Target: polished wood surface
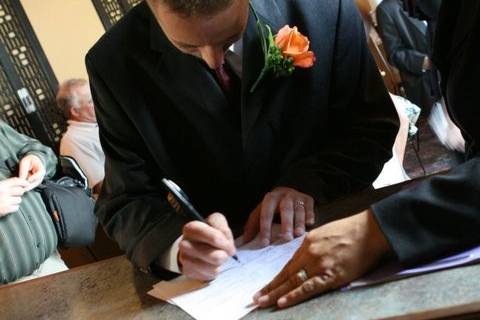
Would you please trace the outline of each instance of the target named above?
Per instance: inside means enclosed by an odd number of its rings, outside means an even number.
[[[59,250],[63,259],[69,268],[77,267],[91,263],[122,255],[123,253],[115,242],[107,236],[102,227],[98,225],[96,232],[95,242],[91,245],[87,247],[71,248],[63,248]]]
[[[176,307],[150,297],[146,294],[159,279],[135,270],[128,260],[122,256],[87,265],[54,275],[18,284],[0,287],[0,319],[153,319],[191,319],[188,314]],[[480,318],[480,265],[460,268],[439,272],[362,289],[344,292],[338,291],[327,294],[286,310],[280,311],[270,309],[256,311],[248,315],[246,319],[423,319],[448,317],[452,318],[473,319]],[[371,203],[403,187],[395,186],[390,188],[367,192],[318,209],[324,223],[339,214],[344,215],[353,214],[366,207]]]

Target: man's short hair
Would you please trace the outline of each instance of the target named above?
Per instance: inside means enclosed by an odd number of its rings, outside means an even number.
[[[73,108],[78,108],[79,104],[78,98],[73,89],[84,85],[88,85],[88,81],[84,79],[69,79],[62,83],[59,87],[56,97],[56,101],[59,108],[63,110],[65,116],[68,120],[71,116],[71,112],[69,111]]]
[[[229,7],[235,0],[152,0],[155,1],[160,1],[164,3],[175,12],[188,17],[198,15],[213,15]]]

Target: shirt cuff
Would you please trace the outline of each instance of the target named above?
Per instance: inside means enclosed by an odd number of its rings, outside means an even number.
[[[176,239],[176,240],[166,251],[159,259],[159,266],[169,271],[171,271],[177,273],[181,273],[178,263],[177,256],[178,256],[179,246],[180,241],[184,238],[181,236]]]

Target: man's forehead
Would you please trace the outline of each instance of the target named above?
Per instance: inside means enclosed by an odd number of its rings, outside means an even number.
[[[84,83],[86,84],[81,84],[72,88],[78,95],[90,95],[90,87],[88,83]]]

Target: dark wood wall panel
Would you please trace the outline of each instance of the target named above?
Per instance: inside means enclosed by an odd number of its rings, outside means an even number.
[[[35,134],[27,119],[26,114],[23,108],[15,107],[21,105],[17,97],[15,92],[14,92],[4,71],[3,68],[0,68],[0,116],[3,120],[7,122],[18,131],[29,136],[35,136]]]
[[[92,0],[95,7],[105,29],[107,30],[114,25],[117,21],[121,19],[126,12],[127,12],[133,7],[138,4],[144,0]]]
[[[55,105],[55,94],[58,84],[54,74],[38,41],[19,0],[0,0],[0,45],[1,87],[0,93],[1,97],[0,116],[18,130],[33,137],[54,148],[56,147],[66,125],[62,112]]]

